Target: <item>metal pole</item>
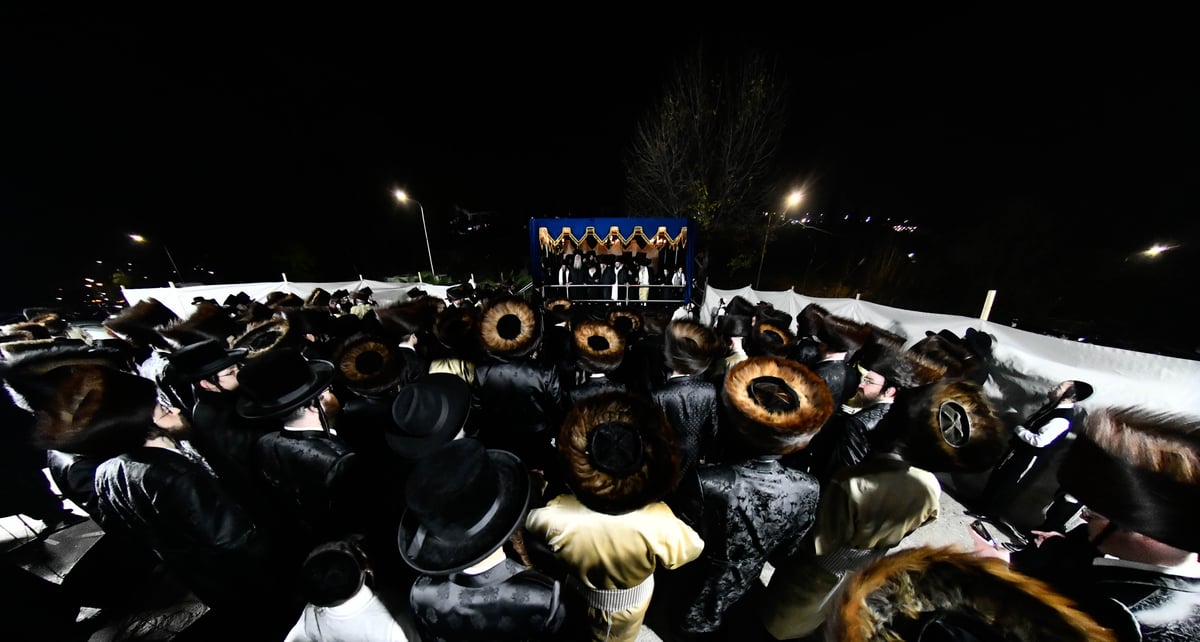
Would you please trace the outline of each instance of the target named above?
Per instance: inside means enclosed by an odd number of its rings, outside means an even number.
[[[765,252],[769,235],[770,226],[772,221],[770,212],[768,215],[768,220],[764,234],[762,248],[760,254],[760,263],[755,283],[755,289],[758,289],[761,279],[761,274],[765,257]]]
[[[992,308],[997,291],[993,289],[992,290],[988,290],[983,308],[979,318],[982,320],[987,321],[990,315],[990,312]]]
[[[426,240],[427,250],[431,271],[431,279],[436,279],[436,272],[434,268],[428,234],[426,224],[423,208],[423,206],[420,202],[413,199],[418,205],[421,217],[424,235]]]
[[[178,278],[183,278],[169,250],[164,243],[162,246],[173,268],[175,273]]]

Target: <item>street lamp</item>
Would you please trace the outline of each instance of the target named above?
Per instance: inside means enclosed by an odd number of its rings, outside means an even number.
[[[169,250],[165,244],[160,243],[170,262],[174,271],[177,280],[181,280],[182,278],[181,274]],[[143,236],[138,234],[129,234],[128,237],[135,242],[138,243],[144,244],[150,241]]]
[[[431,270],[431,278],[436,278],[436,272],[434,268],[424,213],[422,204],[418,201],[408,196],[404,190],[396,189],[393,194],[398,203],[403,203],[411,201],[417,204],[419,209],[426,243],[428,256]]]
[[[765,253],[771,225],[774,214],[767,212],[767,222],[763,240],[762,248],[760,252],[760,263],[755,283],[755,289],[758,289],[761,278],[761,274],[765,257]],[[787,212],[793,207],[800,203],[803,197],[803,192],[796,190],[789,194],[785,200],[784,208],[781,214],[781,218],[786,217]]]

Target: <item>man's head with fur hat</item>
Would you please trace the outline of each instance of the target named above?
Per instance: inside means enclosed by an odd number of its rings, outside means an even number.
[[[853,353],[865,344],[871,335],[871,330],[869,326],[846,318],[833,315],[826,315],[822,320],[820,325],[817,329],[817,337],[827,348],[831,352],[837,353],[842,352]]]
[[[820,377],[804,366],[788,360],[774,357],[750,357],[734,365],[727,373],[723,390],[726,407],[730,409],[742,445],[755,454],[786,454],[804,449],[833,413],[834,404],[828,387]]]
[[[1124,530],[1138,533],[1183,551],[1200,552],[1200,520],[1195,507],[1200,506],[1200,417],[1151,410],[1136,407],[1100,408],[1090,413],[1077,430],[1077,436],[1057,472],[1060,485],[1093,512],[1102,516]]]
[[[529,355],[538,347],[542,332],[542,325],[540,312],[526,301],[519,298],[507,298],[489,304],[480,315],[479,330],[482,347],[492,356],[502,358],[521,358]]]
[[[902,458],[918,467],[931,472],[981,472],[997,464],[1004,454],[1012,434],[997,415],[994,407],[977,382],[963,379],[942,379],[933,384],[900,390],[893,407],[870,435],[873,449],[895,449]]]
[[[609,311],[607,319],[611,326],[628,339],[632,339],[641,330],[643,323],[642,318],[640,314],[631,310],[623,308],[616,308]]]
[[[557,441],[559,451],[566,466],[568,481],[580,501],[592,510],[610,514],[627,513],[659,500],[673,490],[679,467],[679,452],[673,430],[660,409],[646,398],[626,392],[609,392],[585,399],[575,406],[564,422]]]
[[[38,447],[83,455],[114,456],[141,445],[154,428],[155,413],[158,403],[158,391],[154,383],[148,379],[110,367],[104,358],[98,359],[85,353],[71,359],[59,358],[57,367],[43,371],[27,363],[22,375],[13,374],[7,378],[8,385],[34,413],[36,419],[34,441]]]
[[[625,337],[609,324],[601,321],[588,320],[578,323],[573,330],[573,342],[576,356],[583,367],[590,373],[611,373],[619,368],[625,356],[626,344]]]
[[[920,547],[894,553],[873,562],[849,576],[837,595],[827,623],[826,638],[843,642],[964,641],[988,642],[1050,640],[1084,642],[1116,642],[1113,634],[1048,585],[1010,569],[1005,563],[949,548]]]
[[[795,344],[795,336],[787,325],[777,324],[769,318],[760,318],[755,322],[746,351],[752,356],[767,356],[785,358],[789,356]],[[790,324],[790,316],[787,316],[788,321]]]
[[[178,347],[189,345],[209,339],[216,339],[225,343],[240,334],[240,325],[230,317],[225,309],[211,302],[202,302],[195,305],[193,312],[187,319],[169,325],[160,330],[161,334],[174,345]]]
[[[666,366],[676,373],[688,375],[698,374],[707,370],[715,359],[721,356],[724,348],[713,330],[697,322],[689,320],[676,320],[669,324],[664,335],[664,356]]]

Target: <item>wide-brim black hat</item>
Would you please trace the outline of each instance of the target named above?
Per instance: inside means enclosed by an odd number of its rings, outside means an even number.
[[[239,398],[236,407],[238,414],[249,419],[255,419],[281,416],[301,407],[322,393],[333,381],[334,364],[326,361],[306,359],[299,350],[292,348],[276,348],[247,361],[238,374]]]
[[[225,348],[224,342],[214,339],[208,339],[179,349],[167,355],[167,359],[180,381],[191,382],[207,378],[245,359],[249,351],[241,348]]]
[[[518,457],[506,451],[486,449],[475,439],[459,439],[444,445],[418,461],[410,474],[406,487],[407,507],[401,518],[396,540],[400,554],[408,565],[419,572],[430,575],[447,575],[477,564],[503,545],[524,521],[531,499],[531,480],[525,466]]]
[[[471,406],[471,389],[469,384],[457,375],[443,372],[424,374],[401,388],[392,405],[392,424],[386,427],[384,437],[394,453],[406,459],[417,459],[443,444],[452,440],[467,422]]]
[[[818,375],[799,363],[776,357],[750,357],[735,364],[727,373],[723,390],[726,405],[735,414],[735,427],[745,446],[762,454],[787,454],[805,448],[833,413],[834,405],[828,386]]]
[[[538,347],[542,331],[542,319],[539,311],[523,299],[510,298],[501,300],[487,306],[480,316],[479,334],[482,347],[491,355],[504,358],[517,358],[526,356],[531,353]]]

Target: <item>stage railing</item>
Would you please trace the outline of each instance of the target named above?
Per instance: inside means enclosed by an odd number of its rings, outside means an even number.
[[[639,284],[569,284],[565,285],[548,284],[541,286],[543,301],[563,298],[582,303],[618,303],[622,304],[645,303],[662,303],[683,304],[686,292],[686,285],[658,284],[643,285]],[[641,298],[642,289],[646,290],[646,298]],[[615,287],[617,297],[613,297]]]

